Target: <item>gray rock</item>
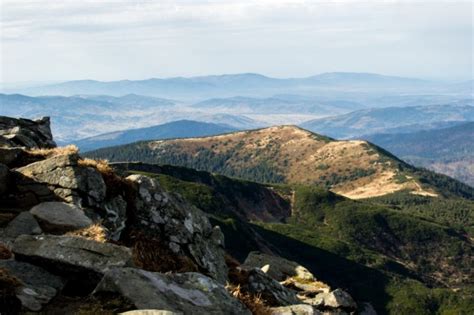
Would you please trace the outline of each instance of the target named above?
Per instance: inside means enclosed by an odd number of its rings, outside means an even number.
[[[186,202],[178,196],[173,195],[163,190],[157,180],[141,175],[132,175],[127,178],[135,187],[137,193],[134,202],[133,221],[128,223],[129,227],[140,230],[164,241],[175,254],[188,256],[202,271],[223,284],[227,279],[228,270],[224,260],[223,239],[222,232],[218,229],[213,229],[206,215],[200,210]]]
[[[277,307],[271,308],[271,314],[274,315],[320,315],[324,314],[322,313],[311,305],[303,304],[295,304],[297,305],[292,305],[280,307]]]
[[[328,293],[322,293],[318,294],[313,298],[304,300],[304,303],[310,304],[318,307],[319,308],[329,308],[349,310],[355,310],[357,307],[357,305],[351,296],[346,292],[340,289],[335,290]]]
[[[360,308],[359,315],[377,315],[377,313],[373,307],[370,303],[363,303]]]
[[[22,286],[17,289],[17,298],[22,302],[23,307],[31,311],[37,311],[41,310],[42,306],[49,302],[64,286],[65,282],[62,278],[52,274],[40,267],[26,263],[12,260],[0,260],[0,267],[8,270],[10,274],[21,280]]]
[[[270,255],[259,252],[250,252],[243,264],[242,267],[247,268],[261,268],[265,267],[264,270],[269,276],[278,281],[283,281],[290,277],[296,277],[303,280],[308,280],[312,281],[315,280],[314,275],[308,270],[304,267],[297,263],[286,259],[281,257],[275,256]]]
[[[17,169],[16,183],[20,192],[31,192],[36,195],[38,200],[43,201],[50,201],[59,198],[67,202],[73,203],[82,206],[95,206],[104,201],[106,194],[106,187],[103,179],[100,173],[95,169],[91,167],[78,166],[79,155],[75,154],[62,155],[54,156],[45,160],[39,161]]]
[[[4,164],[0,164],[0,196],[6,194],[9,188],[10,180],[10,172],[9,168],[5,165]]]
[[[175,312],[164,310],[131,310],[133,311],[129,311],[122,313],[119,314],[121,315],[183,315],[183,313],[179,312]]]
[[[106,273],[94,292],[109,292],[118,293],[130,301],[139,309],[162,309],[174,312],[188,314],[228,314],[232,315],[251,314],[249,310],[239,301],[231,296],[222,285],[210,278],[198,273],[166,274],[145,271],[140,269],[128,268],[115,268]]]
[[[45,232],[62,234],[71,231],[85,228],[93,224],[92,220],[87,217],[82,209],[74,205],[61,202],[44,202],[30,209],[30,212],[39,222]]]
[[[105,209],[106,214],[104,219],[102,223],[108,230],[110,234],[109,238],[113,240],[118,240],[120,237],[123,230],[126,226],[126,222],[127,216],[126,217],[127,204],[121,195],[119,195],[107,201],[102,204],[101,208]]]
[[[23,152],[23,148],[14,147],[10,148],[8,147],[2,148],[4,147],[0,147],[0,163],[9,166],[17,160]]]
[[[101,274],[110,268],[115,267],[132,266],[132,254],[130,249],[125,247],[107,243],[101,243],[79,237],[47,235],[34,236],[22,235],[17,238],[13,244],[12,250],[17,260],[31,261],[37,263],[43,263],[61,271],[74,273],[86,271],[92,273]]]
[[[24,234],[28,235],[32,235],[41,234],[42,231],[36,220],[31,213],[27,212],[22,212],[18,215],[11,221],[9,223],[5,229],[4,233],[5,237],[11,238],[15,238],[19,236]]]
[[[249,272],[248,283],[249,291],[257,294],[261,294],[264,299],[274,305],[278,305],[283,306],[295,304],[300,304],[301,302],[297,297],[295,293],[282,285],[277,281],[270,277],[259,269],[255,268],[248,271]]]
[[[4,146],[13,147],[42,148],[54,148],[56,145],[53,139],[50,127],[50,121],[49,117],[44,117],[35,121],[27,119],[17,119],[9,117],[0,116],[0,143]]]

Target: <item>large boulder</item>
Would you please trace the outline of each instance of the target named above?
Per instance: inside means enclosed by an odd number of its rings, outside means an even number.
[[[24,151],[22,148],[14,147],[13,148],[7,147],[0,147],[0,163],[9,166],[15,162],[20,156]]]
[[[357,304],[350,295],[346,292],[340,289],[335,290],[327,293],[322,293],[318,294],[313,298],[305,299],[304,303],[313,305],[319,308],[331,309],[353,310],[357,309]]]
[[[48,266],[59,272],[68,273],[88,273],[94,275],[105,273],[110,268],[117,267],[132,266],[132,255],[131,250],[125,247],[107,243],[101,243],[79,237],[47,235],[34,236],[26,235],[22,235],[17,238],[13,244],[12,250],[15,255],[16,259],[27,261]]]
[[[9,117],[0,116],[0,142],[2,146],[13,147],[40,148],[54,148],[56,145],[53,139],[50,127],[50,117],[44,117],[37,120],[21,119],[17,119]]]
[[[31,311],[37,311],[41,310],[42,306],[47,303],[56,296],[58,292],[64,287],[65,282],[61,277],[54,275],[40,267],[27,263],[10,260],[0,260],[0,268],[6,269],[10,274],[20,280],[22,284],[19,288],[16,289],[16,296],[21,302],[23,307]]]
[[[45,232],[62,234],[71,231],[85,228],[93,224],[92,220],[88,217],[87,217],[82,209],[74,205],[62,202],[45,202],[33,207],[30,212],[38,221]]]
[[[260,268],[272,278],[278,281],[283,281],[290,277],[294,277],[303,280],[314,281],[315,279],[312,273],[304,267],[297,263],[293,261],[288,260],[281,257],[270,255],[259,252],[250,252],[243,264],[242,267],[249,268]]]
[[[260,294],[262,298],[272,305],[284,306],[289,305],[296,304],[300,304],[301,302],[293,291],[285,287],[277,281],[270,277],[259,269],[255,268],[248,271],[248,287],[250,292],[256,294]]]
[[[33,194],[38,201],[50,201],[55,199],[59,199],[82,206],[96,206],[105,200],[106,194],[106,185],[100,173],[95,168],[80,166],[78,162],[80,157],[74,153],[72,154],[59,155],[16,169],[16,184],[20,192],[29,193]]]
[[[128,224],[129,228],[142,231],[163,241],[174,254],[188,256],[198,267],[200,271],[207,274],[221,283],[226,283],[228,270],[224,260],[223,237],[221,230],[212,227],[204,212],[191,205],[178,196],[170,194],[163,189],[155,179],[141,175],[133,175],[126,178],[135,186],[136,195],[133,202],[134,211],[131,215],[131,220]]]
[[[140,269],[128,268],[116,268],[107,272],[95,290],[96,294],[104,292],[118,293],[133,303],[139,309],[155,309],[166,310],[178,313],[189,314],[221,314],[238,315],[251,314],[249,310],[239,301],[231,296],[222,285],[210,278],[198,273],[166,274],[145,271]]]
[[[14,239],[19,236],[24,234],[27,235],[32,235],[41,234],[42,230],[38,223],[31,213],[27,212],[22,212],[16,216],[13,220],[9,222],[3,232],[3,236],[10,239]]]

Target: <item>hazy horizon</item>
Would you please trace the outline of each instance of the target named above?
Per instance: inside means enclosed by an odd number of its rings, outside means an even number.
[[[257,73],[276,78],[305,77],[328,72],[358,72],[436,80],[462,81],[473,78],[473,29],[471,1],[391,1],[387,2],[350,0],[329,2],[324,1],[281,0],[267,1],[189,1],[185,0],[152,2],[148,1],[71,1],[4,0],[1,5],[1,83],[56,82],[87,79],[100,81],[131,80],[244,73]]]

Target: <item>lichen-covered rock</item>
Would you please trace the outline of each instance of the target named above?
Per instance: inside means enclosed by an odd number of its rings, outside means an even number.
[[[226,290],[223,285],[208,277],[198,273],[166,274],[145,271],[140,269],[128,268],[116,268],[107,272],[95,290],[94,293],[107,292],[118,293],[130,301],[139,309],[161,309],[184,314],[219,314],[240,315],[251,314],[249,310],[240,302],[232,297]]]
[[[62,202],[45,202],[33,207],[30,212],[39,222],[45,232],[56,234],[62,234],[71,231],[85,228],[93,224],[92,220],[86,216],[83,210],[74,205]]]
[[[123,197],[118,195],[105,202],[100,207],[105,210],[105,215],[102,224],[108,229],[109,233],[109,238],[113,240],[118,240],[120,237],[122,232],[126,226],[127,214],[127,204]]]
[[[4,164],[0,164],[0,196],[6,194],[9,188],[10,176],[10,172],[9,168],[5,165]]]
[[[10,260],[0,260],[0,268],[4,268],[12,275],[21,280],[22,284],[16,291],[16,296],[21,302],[24,308],[31,311],[37,311],[41,310],[42,306],[48,302],[57,295],[58,291],[64,287],[65,281],[61,277],[54,275],[40,267],[27,263]]]
[[[4,237],[14,239],[19,236],[24,234],[27,235],[32,235],[41,234],[42,230],[36,220],[31,213],[27,212],[22,212],[14,218],[6,227],[3,233]]]
[[[327,308],[349,310],[355,310],[357,307],[357,305],[351,296],[346,292],[340,289],[335,290],[328,293],[323,293],[317,294],[314,298],[306,299],[305,298],[304,303],[310,304],[318,307],[319,308]]]
[[[152,309],[154,310],[134,310],[121,313],[119,314],[122,315],[185,315],[181,312],[176,312],[165,310],[156,310]]]
[[[94,168],[81,166],[78,164],[79,156],[76,154],[66,154],[52,157],[45,160],[39,161],[17,169],[16,183],[20,192],[29,192],[35,195],[39,201],[50,201],[58,198],[68,202],[83,206],[95,206],[104,201],[106,194],[106,185],[100,173]]]
[[[248,268],[263,268],[264,272],[274,279],[278,281],[283,281],[290,277],[296,277],[303,280],[308,280],[312,281],[315,280],[314,275],[308,270],[304,267],[297,263],[293,261],[288,260],[281,257],[275,256],[270,255],[259,252],[250,252],[248,256],[242,266]]]
[[[22,235],[16,239],[13,245],[12,250],[15,255],[16,259],[40,263],[53,267],[59,271],[70,272],[88,272],[97,274],[101,274],[110,268],[117,267],[132,266],[132,255],[131,250],[125,247],[107,243],[101,243],[79,237],[47,235],[32,236],[26,235]]]
[[[262,298],[273,305],[285,306],[295,304],[300,304],[301,302],[297,297],[295,293],[282,285],[277,281],[270,277],[259,269],[255,268],[248,271],[248,287],[250,292],[256,294],[261,294]]]
[[[293,305],[278,307],[271,308],[271,314],[274,315],[320,315],[327,314],[321,312],[312,306],[311,305],[303,304],[297,304]]]
[[[50,117],[44,117],[35,121],[27,119],[17,119],[9,117],[0,116],[0,143],[2,146],[13,147],[40,148],[54,148],[56,145],[53,139],[50,127]]]
[[[181,198],[164,191],[156,180],[142,175],[133,175],[126,178],[135,186],[136,193],[134,201],[134,210],[132,221],[127,224],[130,228],[140,230],[164,241],[175,254],[188,256],[198,266],[200,270],[223,284],[227,279],[227,267],[224,260],[223,237],[219,229],[213,229],[206,215],[200,210],[186,202]]]

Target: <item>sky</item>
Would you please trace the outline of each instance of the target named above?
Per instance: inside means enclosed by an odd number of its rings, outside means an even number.
[[[368,72],[411,77],[450,80],[465,80],[473,77],[473,1],[439,0],[364,0],[307,1],[303,0],[223,0],[215,1],[193,0],[104,0],[1,0],[0,45],[0,83],[59,81],[81,79],[109,80],[131,79],[251,72],[276,77],[303,77],[325,72]]]

